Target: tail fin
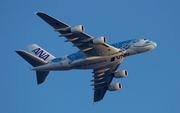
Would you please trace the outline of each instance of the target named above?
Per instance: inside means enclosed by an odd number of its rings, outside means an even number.
[[[34,67],[47,64],[47,61],[45,61],[27,52],[22,50],[19,50],[15,52],[18,54],[29,63]],[[38,84],[39,84],[43,83],[46,79],[49,73],[49,71],[36,71],[37,83]]]
[[[49,61],[55,58],[55,57],[45,50],[36,44],[32,44],[27,46],[31,54],[32,53],[34,55],[35,55],[40,58],[44,60],[45,61]]]

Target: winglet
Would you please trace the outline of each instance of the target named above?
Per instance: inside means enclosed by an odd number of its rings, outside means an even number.
[[[33,13],[36,15],[37,15],[38,12]]]

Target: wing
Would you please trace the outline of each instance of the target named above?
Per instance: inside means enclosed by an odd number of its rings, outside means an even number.
[[[117,69],[120,64],[118,64],[116,65],[109,66],[110,68],[103,67],[99,69],[94,69],[93,74],[94,72],[94,77],[93,75],[94,79],[90,81],[93,82],[95,83],[91,85],[94,86],[94,102],[98,102],[98,101],[102,100],[108,88],[108,87],[113,79],[114,75],[114,73]]]
[[[83,54],[83,55],[87,57],[96,56],[104,56],[116,53],[116,52],[120,52],[118,51],[120,50],[112,46],[105,43],[106,44],[100,44],[96,45],[92,43],[93,37],[83,32],[78,33],[74,33],[69,29],[74,28],[69,25],[61,21],[60,21],[45,13],[40,12],[36,12],[38,13],[34,13],[37,15],[51,26],[62,35],[59,36],[63,36],[67,38],[68,39],[64,42],[72,42],[73,44],[73,46],[77,47]]]

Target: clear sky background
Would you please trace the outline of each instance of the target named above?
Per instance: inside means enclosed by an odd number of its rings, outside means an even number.
[[[31,0],[27,1],[23,0],[16,1],[10,0],[3,0],[0,4],[0,52],[1,71],[0,78],[0,112],[3,113],[102,113],[180,113],[180,75],[179,71],[180,55],[180,0],[127,0],[101,1],[93,0],[95,1],[81,0],[77,1],[71,0],[62,1],[58,0],[50,1],[43,1]],[[122,90],[114,92],[107,92],[103,100],[94,105],[92,104],[93,96],[93,90],[90,81],[92,79],[92,70],[79,70],[51,72],[48,77],[45,83],[40,85],[36,85],[36,79],[35,72],[28,69],[32,66],[13,51],[18,50],[27,50],[26,45],[34,43],[39,45],[55,56],[60,56],[69,54],[79,50],[71,45],[73,44],[64,42],[65,38],[59,38],[57,32],[54,32],[52,28],[37,16],[33,13],[39,11],[43,11],[72,26],[83,24],[85,27],[85,32],[93,37],[106,36],[108,44],[136,38],[147,38],[157,43],[157,48],[149,52],[130,57],[124,60],[122,64],[117,70],[124,69],[128,70],[129,74],[128,78],[118,79],[114,79],[112,83],[120,82],[123,86]]]

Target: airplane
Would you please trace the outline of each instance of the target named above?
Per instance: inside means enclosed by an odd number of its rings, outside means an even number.
[[[125,41],[112,44],[106,44],[106,37],[102,36],[97,38],[92,37],[84,32],[84,25],[71,26],[63,22],[58,20],[51,16],[43,12],[34,13],[42,19],[52,27],[53,27],[55,31],[60,33],[60,37],[64,37],[66,38],[65,42],[72,42],[73,46],[78,48],[79,50],[78,52],[70,54],[65,56],[59,57],[55,57],[51,54],[36,44],[32,44],[27,46],[30,52],[30,53],[23,50],[14,51],[18,54],[34,67],[30,69],[36,71],[37,84],[42,84],[46,79],[50,71],[57,71],[77,69],[92,69],[93,79],[91,80],[94,92],[94,97],[93,102],[97,102],[103,99],[107,91],[116,91],[122,89],[122,85],[119,83],[111,84],[113,78],[125,78],[128,74],[128,70],[117,70],[119,66],[125,58],[137,54],[143,53],[154,49],[157,45],[156,43],[147,39],[132,39]]]

